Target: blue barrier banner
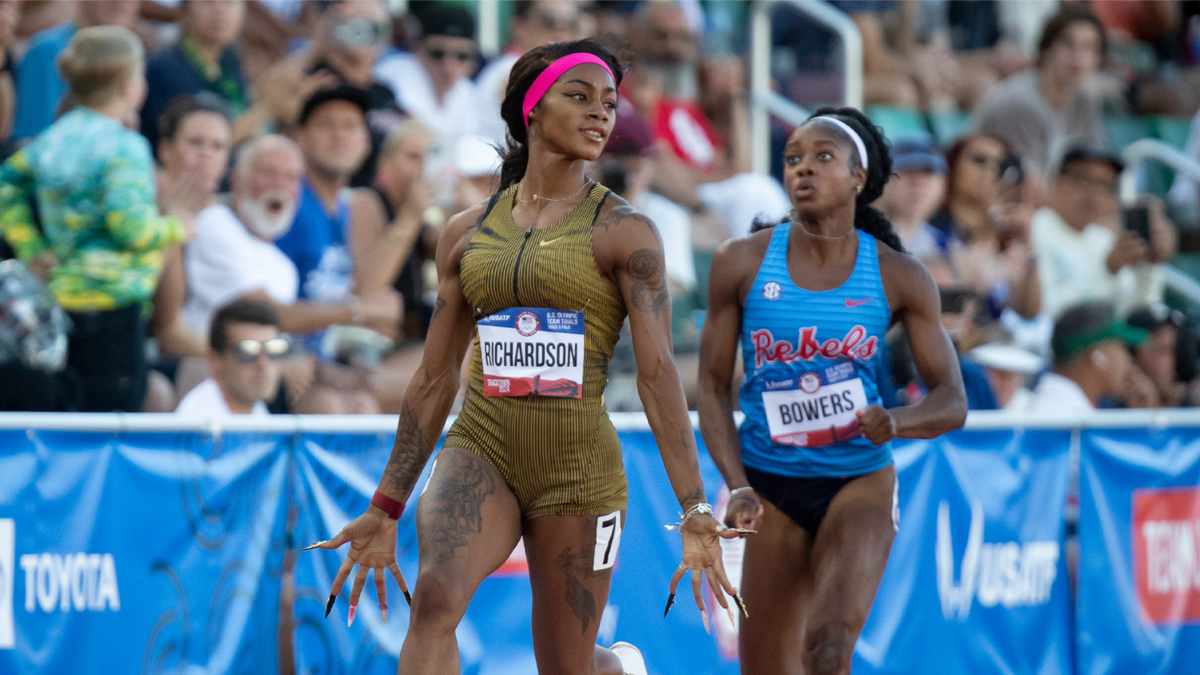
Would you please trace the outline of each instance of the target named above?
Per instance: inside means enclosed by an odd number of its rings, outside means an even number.
[[[345,625],[352,577],[325,620],[327,592],[347,549],[296,553],[297,548],[330,537],[365,508],[390,451],[391,433],[199,433],[0,431],[0,673],[274,673],[291,662],[296,673],[393,675],[410,616],[394,580],[387,578],[389,621],[383,624],[372,583],[366,584],[353,627]],[[936,441],[896,445],[902,523],[882,586],[856,655],[855,673],[944,672],[1068,673],[1071,647],[1061,540],[1061,513],[1066,490],[1068,432],[961,432]],[[690,596],[662,618],[668,582],[681,554],[680,536],[663,528],[679,514],[651,433],[625,430],[621,435],[631,503],[621,540],[608,607],[600,619],[600,644],[626,639],[641,647],[653,674],[737,674],[737,631],[722,612],[713,612],[713,635],[706,635]],[[458,632],[464,674],[501,675],[536,672],[530,634],[531,596],[523,549],[519,545],[507,563],[480,587]],[[398,560],[411,588],[417,581],[417,551],[414,518],[427,467],[399,524]],[[700,467],[710,491],[721,487],[720,475],[703,452]],[[736,543],[726,549],[726,568],[738,584],[741,550]],[[708,497],[721,509],[728,495],[722,488]]]
[[[1071,672],[1070,598],[1063,549],[1062,515],[1068,488],[1070,433],[1065,431],[962,431],[931,441],[896,444],[895,456],[899,479],[900,525],[872,612],[857,645],[854,673],[1021,673],[1058,674]]]
[[[1200,673],[1200,429],[1182,429],[1084,430],[1081,437],[1079,556],[1078,674],[1089,675],[1124,673],[1155,674]]]

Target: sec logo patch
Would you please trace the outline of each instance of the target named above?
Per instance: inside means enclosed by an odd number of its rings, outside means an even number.
[[[762,296],[769,301],[774,301],[779,299],[782,294],[782,288],[779,283],[772,281],[765,284],[762,289]]]

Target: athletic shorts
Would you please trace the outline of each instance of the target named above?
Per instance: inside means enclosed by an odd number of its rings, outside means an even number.
[[[788,477],[744,467],[750,485],[756,493],[786,515],[802,528],[815,537],[832,501],[841,489],[864,474],[839,477]],[[898,510],[894,498],[893,511],[893,522],[898,522]]]

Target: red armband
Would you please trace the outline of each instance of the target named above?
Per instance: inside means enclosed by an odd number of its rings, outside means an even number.
[[[370,504],[384,511],[390,519],[397,520],[401,517],[405,507],[404,503],[396,500],[378,491],[376,491],[371,499]]]

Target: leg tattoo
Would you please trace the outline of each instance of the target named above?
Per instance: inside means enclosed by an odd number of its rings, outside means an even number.
[[[496,490],[495,477],[483,459],[465,452],[455,452],[449,459],[443,473],[439,465],[442,478],[439,484],[432,509],[434,524],[429,530],[431,537],[431,550],[438,562],[445,562],[453,558],[457,549],[466,545],[468,535],[481,532],[483,501]]]
[[[582,580],[594,576],[593,565],[594,547],[586,547],[577,553],[572,553],[572,547],[566,547],[555,560],[556,567],[566,575],[566,591],[565,598],[568,606],[581,623],[581,632],[586,632],[590,623],[596,620],[597,603],[592,592],[585,587]]]

